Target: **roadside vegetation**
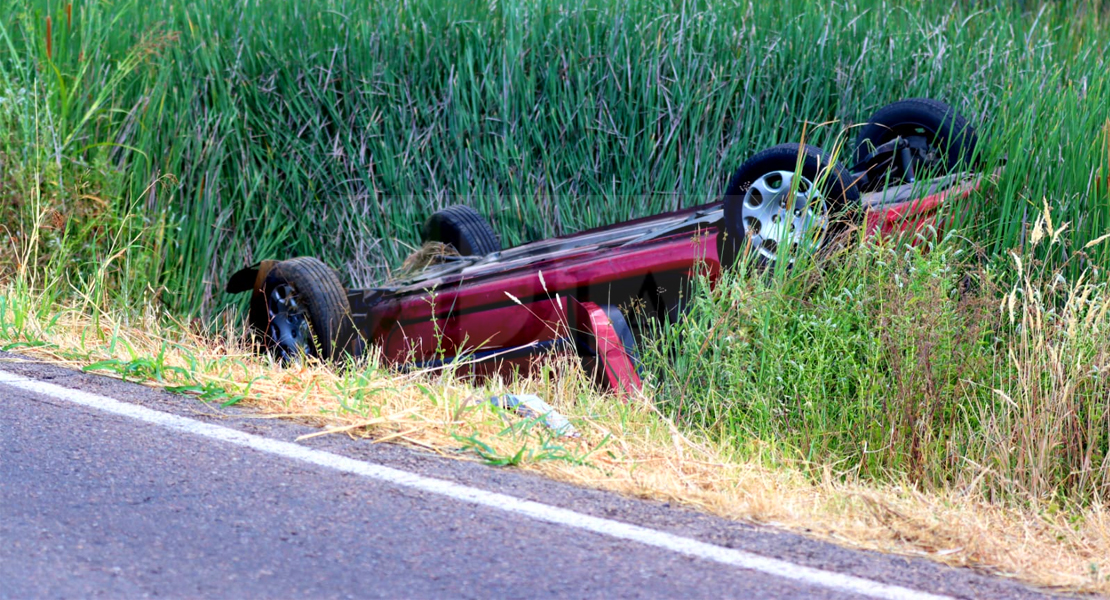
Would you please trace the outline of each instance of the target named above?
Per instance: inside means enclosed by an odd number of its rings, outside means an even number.
[[[645,356],[657,375],[655,404],[678,422],[689,424],[750,454],[855,479],[903,480],[923,490],[969,489],[993,500],[1035,505],[1102,504],[1110,500],[1110,300],[1105,277],[1086,270],[1073,282],[1033,257],[1039,247],[1060,245],[1067,224],[1054,224],[1045,212],[1033,227],[1029,252],[1009,255],[1012,264],[981,264],[966,241],[950,237],[937,244],[867,244],[827,259],[817,267],[768,277],[762,272],[737,269],[724,284],[696,295],[691,311],[677,325],[655,337]]]
[[[30,1],[0,5],[0,347],[224,402],[250,402],[275,415],[307,419],[344,431],[527,468],[628,493],[690,503],[727,516],[777,523],[852,543],[989,569],[1071,589],[1110,592],[1110,113],[1110,10],[1100,2],[998,3],[856,0],[834,3],[491,2],[308,0],[268,3]],[[853,126],[890,100],[924,95],[950,102],[979,127],[981,162],[1007,165],[952,214],[957,232],[938,241],[851,243],[836,255],[768,274],[741,264],[714,289],[700,289],[684,319],[649,336],[643,348],[649,391],[631,404],[596,393],[574,366],[553,361],[528,379],[469,383],[441,370],[400,375],[369,360],[341,374],[315,365],[281,366],[247,352],[242,299],[221,293],[227,275],[260,259],[313,255],[338,268],[352,287],[382,281],[419,243],[419,224],[436,208],[462,201],[487,214],[507,245],[713,201],[744,158],[772,144],[803,139],[831,150],[853,137]],[[509,390],[537,392],[573,418],[583,438],[568,441],[475,400]]]

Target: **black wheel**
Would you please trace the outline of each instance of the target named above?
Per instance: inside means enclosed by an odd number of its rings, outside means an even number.
[[[748,160],[735,172],[725,192],[724,213],[726,232],[739,247],[750,247],[764,263],[774,263],[785,244],[789,244],[791,257],[800,249],[812,251],[822,248],[842,224],[837,219],[842,217],[848,204],[858,199],[859,191],[852,185],[849,172],[817,147],[798,144],[783,144],[760,151]]]
[[[252,299],[249,320],[264,349],[283,361],[293,360],[303,354],[329,361],[336,361],[349,355],[357,354],[359,342],[352,320],[346,292],[334,271],[315,257],[300,257],[276,263],[267,274],[259,292]]]
[[[485,255],[501,250],[500,241],[488,221],[472,208],[464,205],[453,205],[438,211],[428,218],[423,227],[423,237],[425,242],[439,242],[452,245],[462,256]]]
[[[969,121],[945,103],[925,98],[913,98],[892,103],[878,110],[860,129],[855,154],[856,162],[860,164],[882,160],[878,157],[869,157],[877,149],[901,136],[908,147],[912,174],[938,176],[972,167],[977,136]],[[876,188],[889,182],[894,185],[908,182],[907,173],[901,160],[886,160],[881,164],[868,166],[868,177],[873,184],[867,187]]]

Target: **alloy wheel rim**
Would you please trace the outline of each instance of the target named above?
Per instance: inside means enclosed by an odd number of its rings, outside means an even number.
[[[268,319],[267,333],[274,344],[279,357],[283,360],[295,359],[308,352],[309,327],[307,317],[297,298],[294,288],[285,282],[273,287],[266,296],[266,307]]]
[[[776,261],[784,245],[789,245],[790,262],[794,261],[798,251],[815,249],[823,243],[828,227],[827,203],[824,195],[811,180],[789,171],[771,171],[754,180],[745,193],[741,212],[745,236],[750,241],[752,250],[768,261]]]

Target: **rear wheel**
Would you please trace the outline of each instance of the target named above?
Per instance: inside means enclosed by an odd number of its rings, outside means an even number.
[[[860,130],[855,152],[857,163],[867,169],[870,190],[885,186],[909,183],[912,178],[943,175],[972,167],[977,136],[969,121],[947,104],[926,98],[913,98],[892,103],[876,111]],[[908,170],[900,157],[885,156],[875,151],[900,137],[910,157]]]
[[[299,257],[276,263],[267,274],[259,292],[253,298],[249,318],[252,329],[258,336],[263,347],[277,358],[287,361],[306,355],[329,361],[335,361],[357,353],[359,341],[352,321],[346,292],[334,271],[314,257]]]
[[[424,242],[438,242],[451,245],[463,256],[481,256],[501,250],[501,244],[494,230],[487,220],[471,207],[462,205],[453,205],[434,213],[425,223],[423,229]]]
[[[742,246],[750,247],[764,263],[774,263],[784,252],[793,258],[800,251],[811,251],[823,248],[839,224],[835,219],[841,216],[849,202],[858,199],[859,191],[852,186],[848,172],[819,148],[798,144],[783,144],[759,152],[743,164],[732,177],[725,194],[724,216],[727,233]]]

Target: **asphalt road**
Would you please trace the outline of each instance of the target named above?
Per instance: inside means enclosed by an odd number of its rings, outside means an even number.
[[[838,598],[858,595],[815,582],[799,581],[516,514],[187,433],[0,384],[0,598],[184,597],[225,598],[377,597],[402,598],[681,597]],[[827,571],[937,594],[968,598],[1035,598],[1041,593],[1007,580],[905,558],[848,550],[795,535],[736,523],[669,506],[556,483],[529,474],[447,459],[398,447],[356,442],[330,435],[303,444],[328,453],[508,495]],[[259,419],[244,409],[216,409],[194,400],[108,379],[25,362],[0,352],[0,369],[268,438],[291,441],[308,430],[300,425]]]

